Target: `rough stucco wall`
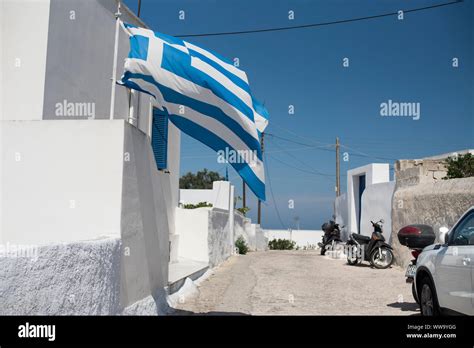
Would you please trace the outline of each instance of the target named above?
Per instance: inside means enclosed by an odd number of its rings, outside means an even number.
[[[215,208],[210,211],[209,216],[208,250],[209,252],[209,263],[210,267],[214,267],[227,259],[233,252],[233,248],[230,224],[229,212]]]
[[[250,250],[256,250],[256,234],[255,227],[256,226],[252,225],[250,218],[244,218],[243,223],[244,221],[244,228],[245,234],[247,238],[246,239],[248,243]]]
[[[265,235],[264,231],[261,227],[261,226],[257,224],[252,224],[255,226],[256,242],[256,250],[259,251],[263,251],[268,250],[268,239]]]
[[[468,208],[474,204],[474,177],[461,179],[441,180],[435,182],[402,187],[397,187],[394,193],[392,203],[392,243],[397,264],[406,267],[412,258],[408,248],[402,245],[398,242],[397,233],[402,227],[411,224],[426,224],[432,226],[437,234],[440,227],[445,226],[450,228]]]
[[[248,244],[249,240],[245,230],[245,218],[241,213],[236,210],[234,212],[234,242],[242,235],[247,242]]]
[[[101,240],[63,244],[56,244],[39,247],[37,261],[26,258],[0,258],[0,315],[98,315],[115,314],[120,311],[119,301],[120,283],[120,268],[121,246],[120,239],[111,238]]]
[[[51,244],[39,247],[36,261],[28,258],[0,258],[0,315],[162,315],[170,312],[165,288],[159,288],[152,294],[125,307],[121,303],[121,291],[127,291],[120,285],[123,281],[121,270],[123,247],[120,238],[107,238],[98,240],[73,243]]]
[[[383,229],[383,234],[386,240],[390,245],[391,241],[391,220],[392,198],[395,186],[395,182],[387,182],[385,183],[379,183],[368,186],[364,191],[362,196],[361,221],[361,229],[360,233],[367,236],[371,236],[373,229],[372,225],[370,221],[376,222],[382,219],[384,220]]]

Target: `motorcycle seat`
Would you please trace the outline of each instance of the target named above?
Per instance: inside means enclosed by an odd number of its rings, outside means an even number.
[[[355,240],[363,242],[367,242],[370,241],[371,238],[370,237],[355,233],[352,233],[352,236]]]

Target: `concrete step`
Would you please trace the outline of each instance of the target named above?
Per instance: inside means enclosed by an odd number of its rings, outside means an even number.
[[[199,261],[187,259],[179,259],[178,262],[170,263],[169,266],[169,273],[168,288],[169,294],[175,293],[177,291],[183,286],[186,278],[190,278],[191,280],[195,280],[202,276],[209,268],[209,264],[206,262]]]

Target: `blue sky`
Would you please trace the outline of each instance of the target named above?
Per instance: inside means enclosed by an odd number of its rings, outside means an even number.
[[[474,0],[467,0],[459,4],[406,14],[402,22],[396,16],[304,29],[239,35],[198,37],[184,39],[215,51],[229,58],[239,57],[241,69],[246,70],[253,93],[264,102],[270,113],[270,124],[266,130],[265,147],[267,154],[267,201],[263,204],[262,223],[265,228],[292,228],[298,215],[301,229],[317,229],[332,214],[335,182],[335,153],[330,146],[338,135],[343,146],[341,152],[349,152],[349,160],[341,162],[342,175],[349,169],[373,162],[393,164],[395,159],[419,158],[474,147]],[[294,26],[375,15],[445,3],[451,0],[388,0],[384,1],[362,0],[294,0],[290,1],[244,0],[235,1],[211,0],[142,0],[141,18],[154,30],[173,35],[211,33]],[[181,148],[181,173],[207,168],[225,174],[225,165],[219,164],[214,152],[183,133]],[[380,117],[380,104],[389,100],[420,103],[420,120],[414,120],[408,117]],[[256,198],[248,191],[247,205],[251,208],[249,215],[256,222]],[[229,177],[240,195],[242,183],[235,171],[229,165]],[[132,11],[137,9],[138,0],[125,0]],[[346,190],[346,176],[341,176],[342,192]],[[452,68],[453,57],[459,58],[459,67]],[[179,10],[185,10],[185,20],[179,20]],[[349,58],[349,67],[343,68],[343,58]],[[294,20],[287,19],[289,10],[294,11]],[[287,208],[289,199],[294,200],[294,209]],[[289,104],[294,106],[295,114],[288,114]],[[276,208],[269,188],[268,175],[270,179]],[[282,221],[277,216],[277,207]]]

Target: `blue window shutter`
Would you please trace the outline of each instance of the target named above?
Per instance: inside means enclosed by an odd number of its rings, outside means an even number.
[[[167,168],[167,160],[168,138],[168,114],[156,108],[153,108],[152,134],[151,138],[152,142],[152,147],[158,170],[162,170]]]

